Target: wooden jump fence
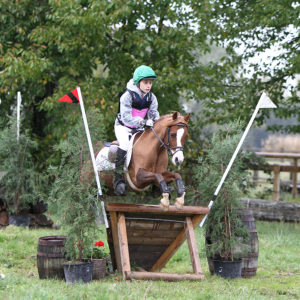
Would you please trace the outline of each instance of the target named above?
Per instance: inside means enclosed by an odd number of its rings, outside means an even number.
[[[265,166],[273,172],[273,201],[279,201],[280,197],[280,172],[287,172],[291,173],[292,195],[293,199],[297,197],[297,173],[300,172],[300,166],[298,166],[298,161],[300,158],[300,153],[278,153],[260,152],[256,152],[257,155],[268,158],[279,159],[288,159],[292,161],[291,165],[287,165],[282,163],[269,163]],[[256,172],[263,169],[263,166],[255,169],[254,172]]]
[[[182,280],[200,280],[204,279],[201,266],[194,232],[194,228],[198,226],[202,219],[209,211],[208,207],[185,206],[180,210],[176,209],[175,206],[170,206],[168,211],[162,211],[159,205],[129,204],[125,204],[107,203],[106,209],[110,226],[107,230],[108,241],[113,265],[113,267],[123,274],[123,280],[129,280],[134,279],[175,281]],[[183,243],[187,239],[193,269],[193,273],[184,274],[170,273],[163,273],[159,272],[165,265]],[[132,270],[132,266],[138,267],[139,270]]]

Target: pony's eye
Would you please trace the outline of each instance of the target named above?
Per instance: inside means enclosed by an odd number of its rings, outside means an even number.
[[[171,136],[173,138],[177,137],[176,136],[176,133],[172,133]]]

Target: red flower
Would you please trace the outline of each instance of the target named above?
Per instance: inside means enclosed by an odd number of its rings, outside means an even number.
[[[105,245],[104,244],[101,240],[97,242],[95,242],[95,246],[101,247]]]

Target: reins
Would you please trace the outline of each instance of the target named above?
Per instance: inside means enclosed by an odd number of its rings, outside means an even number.
[[[174,126],[188,127],[187,126],[187,125],[183,123],[177,123],[179,124],[172,125],[167,128],[168,141],[166,145],[164,142],[156,132],[152,126],[151,128],[152,132],[153,132],[160,142],[161,143],[161,147],[164,147],[168,153],[168,155],[172,156],[179,151],[183,151],[184,147],[182,146],[171,147],[170,144],[170,128]],[[174,153],[170,150],[172,150],[175,149],[177,150]]]

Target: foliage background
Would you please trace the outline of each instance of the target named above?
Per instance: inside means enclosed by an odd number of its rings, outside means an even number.
[[[158,74],[158,78],[153,89],[159,100],[159,109],[162,115],[172,110],[182,111],[184,107],[195,112],[190,137],[193,150],[187,155],[194,158],[205,141],[204,129],[210,124],[224,124],[237,117],[248,120],[263,90],[267,91],[272,99],[280,108],[274,111],[278,118],[299,118],[299,86],[289,87],[290,96],[284,99],[283,94],[288,81],[299,73],[298,33],[299,29],[299,5],[293,1],[231,1],[217,0],[213,1],[175,0],[152,1],[88,0],[21,0],[15,1],[3,0],[0,4],[0,77],[1,119],[7,120],[15,104],[17,91],[22,92],[26,128],[32,128],[32,134],[39,146],[33,156],[41,170],[53,163],[59,164],[60,158],[52,147],[65,137],[67,128],[75,123],[80,115],[79,108],[72,105],[62,108],[59,98],[79,85],[87,108],[98,107],[104,114],[104,136],[108,139],[113,139],[113,123],[117,110],[119,93],[123,91],[135,68],[141,64],[151,65]],[[246,74],[250,70],[241,65],[259,53],[278,45],[284,50],[264,64],[252,63],[253,74]],[[298,122],[286,126],[278,124],[276,129],[299,132]],[[261,124],[270,111],[262,110],[256,121]]]

